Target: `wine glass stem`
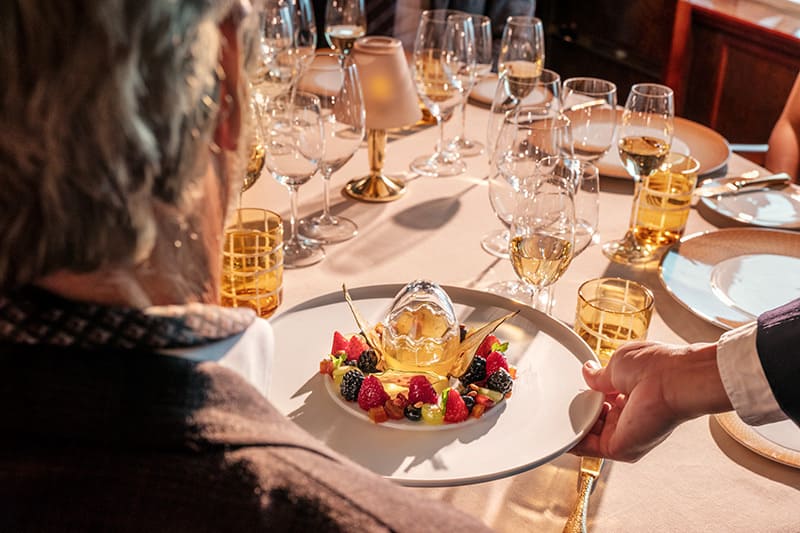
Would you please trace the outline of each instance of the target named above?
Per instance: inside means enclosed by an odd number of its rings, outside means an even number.
[[[289,229],[290,241],[294,242],[297,240],[296,223],[298,216],[298,207],[297,198],[298,188],[294,185],[289,185],[290,213]]]
[[[629,227],[628,231],[632,234],[636,223],[638,209],[640,196],[642,188],[642,177],[638,177],[634,181],[634,191],[631,212],[629,222]]]
[[[439,155],[443,153],[445,131],[444,126],[444,119],[440,116],[436,116],[437,125],[439,129],[439,136],[436,147],[435,152],[436,155]]]
[[[330,173],[323,172],[323,192],[324,196],[323,207],[323,211],[321,219],[325,220],[329,220],[331,218],[330,211],[330,190],[329,188],[331,176]]]
[[[530,285],[531,305],[532,308],[539,310],[547,314],[550,314],[552,309],[552,284],[544,287],[539,287]]]
[[[468,96],[466,92],[463,98],[460,105],[461,109],[461,132],[459,138],[462,144],[463,144],[466,139],[466,118],[467,100]]]

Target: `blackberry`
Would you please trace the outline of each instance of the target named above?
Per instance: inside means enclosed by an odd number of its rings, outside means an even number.
[[[348,401],[355,401],[358,397],[361,386],[365,376],[359,371],[354,369],[349,371],[343,376],[340,388],[341,395]]]
[[[466,388],[473,383],[481,381],[486,378],[486,361],[483,357],[475,356],[466,372],[460,377],[461,384]]]
[[[357,365],[357,361],[354,359],[345,359],[342,363],[346,366],[351,366],[356,367]]]
[[[419,421],[422,417],[421,408],[416,407],[412,404],[407,404],[404,410],[404,416],[408,419],[412,421]]]
[[[513,380],[508,371],[501,367],[490,376],[486,382],[487,388],[504,394],[510,391],[513,385]]]
[[[358,359],[357,366],[365,373],[374,373],[378,371],[377,367],[378,361],[377,355],[373,349],[363,350]]]
[[[474,407],[475,401],[474,397],[465,394],[461,395],[461,396],[464,402],[468,412],[471,412],[473,407]]]

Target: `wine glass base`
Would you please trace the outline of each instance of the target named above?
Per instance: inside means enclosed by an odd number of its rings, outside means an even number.
[[[491,255],[503,259],[508,259],[509,233],[507,229],[493,231],[487,234],[483,237],[480,244],[481,244],[482,249]]]
[[[642,265],[656,261],[661,257],[657,250],[641,245],[637,242],[630,230],[621,240],[604,243],[602,246],[602,250],[605,256],[612,261],[625,265]]]
[[[526,304],[530,304],[532,294],[528,286],[523,282],[516,280],[509,280],[505,281],[497,282],[486,287],[486,291],[491,293],[521,302]]]
[[[431,156],[423,156],[411,161],[410,169],[418,174],[433,177],[447,177],[459,175],[466,171],[466,164],[455,154],[436,153]]]
[[[346,241],[357,235],[357,225],[352,221],[343,217],[327,216],[329,217],[319,216],[301,219],[298,223],[298,233],[303,237],[324,244],[338,243]]]
[[[324,250],[319,244],[303,239],[288,240],[284,244],[284,269],[301,268],[313,265],[321,261],[325,256]]]
[[[484,146],[480,142],[461,137],[457,137],[447,142],[448,149],[459,154],[462,157],[473,157],[482,154],[484,150]]]

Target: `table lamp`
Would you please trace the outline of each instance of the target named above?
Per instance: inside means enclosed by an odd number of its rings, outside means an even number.
[[[345,187],[345,193],[356,199],[371,202],[388,202],[398,198],[406,191],[403,180],[389,178],[383,174],[387,134],[387,130],[416,123],[421,117],[416,91],[412,81],[401,43],[398,39],[380,36],[370,36],[357,39],[350,54],[357,66],[365,103],[368,152],[370,171],[367,176],[350,181]]]

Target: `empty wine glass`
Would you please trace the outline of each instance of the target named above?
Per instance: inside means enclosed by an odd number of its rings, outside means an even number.
[[[367,26],[366,13],[363,0],[327,0],[325,15],[325,37],[331,47],[342,54],[349,54],[352,47],[356,40],[365,35]]]
[[[498,60],[498,74],[505,79],[512,95],[519,99],[523,99],[534,87],[543,69],[545,56],[544,47],[544,34],[542,22],[539,18],[527,16],[509,16],[503,32]]]
[[[490,173],[488,190],[490,203],[495,214],[506,227],[500,230],[491,231],[481,239],[481,246],[487,252],[497,257],[507,258],[509,237],[508,228],[512,214],[512,206],[509,195],[518,188],[520,178],[532,173],[536,161],[547,156],[560,155],[571,155],[572,140],[569,120],[562,115],[542,118],[542,108],[536,105],[529,108],[522,107],[517,113],[509,114],[500,130],[492,158],[494,170]],[[511,286],[506,286],[497,292],[508,294],[518,291],[515,280]]]
[[[287,187],[289,191],[291,210],[289,224],[289,238],[284,241],[284,265],[287,269],[312,265],[324,258],[324,251],[319,244],[300,237],[297,232],[296,224],[297,216],[297,195],[299,187],[309,181],[318,168],[324,152],[324,142],[320,103],[319,99],[314,95],[298,91],[293,91],[269,100],[265,105],[264,130],[265,164],[277,181]]]
[[[524,181],[515,197],[515,204],[511,227],[511,240],[509,246],[509,254],[515,273],[530,289],[530,305],[549,314],[553,299],[541,297],[549,294],[549,289],[565,272],[574,255],[575,219],[573,184],[543,168],[538,168],[532,178]]]
[[[258,47],[258,63],[252,80],[253,92],[257,107],[262,107],[268,99],[283,93],[289,89],[294,78],[295,73],[294,56],[294,39],[295,17],[293,6],[286,2],[269,2],[262,9],[260,13],[260,41]],[[264,109],[258,109],[258,113],[263,113]]]
[[[439,126],[439,137],[434,155],[416,158],[410,165],[412,171],[427,176],[452,176],[464,172],[466,167],[457,152],[448,151],[445,143],[443,116],[451,111],[460,102],[462,87],[462,78],[458,75],[465,70],[475,70],[474,34],[471,17],[461,13],[448,10],[428,10],[423,12],[415,42],[413,57],[415,86],[419,95]]]
[[[633,85],[627,99],[621,120],[618,147],[619,155],[627,172],[633,177],[635,186],[633,203],[634,209],[638,202],[642,179],[650,175],[660,167],[670,150],[674,128],[674,102],[673,91],[664,85],[649,83]],[[609,242],[603,245],[603,252],[610,260],[627,265],[647,263],[655,259],[654,250],[640,245],[632,230],[635,219],[635,211],[631,212],[629,229],[621,240]]]
[[[298,82],[299,90],[316,95],[320,101],[325,143],[323,156],[320,165],[324,187],[323,212],[318,216],[308,217],[299,221],[299,232],[302,236],[324,243],[333,243],[345,241],[355,236],[357,232],[357,225],[347,218],[331,215],[330,210],[330,199],[329,186],[331,175],[350,160],[364,138],[365,124],[365,109],[356,66],[349,57],[340,55],[335,52],[318,52],[313,63],[308,67]]]
[[[599,78],[571,78],[564,81],[562,93],[563,113],[571,119],[575,156],[580,159],[588,161],[593,161],[602,157],[609,149],[613,141],[617,121],[616,106],[616,86],[610,82]]]
[[[547,156],[538,161],[540,172],[554,176],[572,182],[573,187],[575,210],[575,237],[574,256],[578,255],[596,240],[599,220],[599,173],[597,167],[589,162],[580,160],[575,157],[553,156]]]
[[[492,64],[492,38],[491,19],[483,15],[468,15],[472,20],[474,35],[476,64],[474,70],[468,71],[469,76],[462,80],[462,99],[460,105],[461,125],[460,134],[448,142],[449,149],[455,151],[462,157],[478,156],[483,150],[483,145],[479,141],[470,139],[466,135],[466,119],[467,101],[470,93],[476,84],[491,72]]]

